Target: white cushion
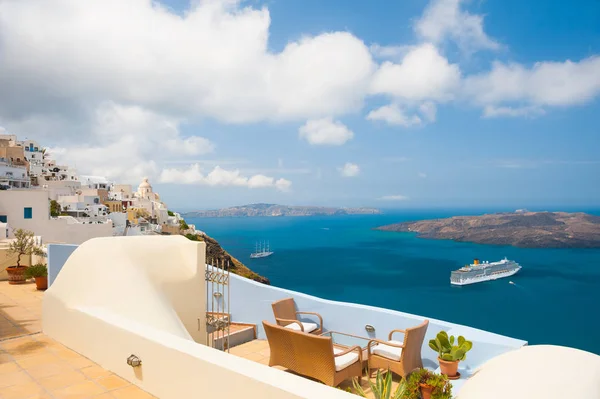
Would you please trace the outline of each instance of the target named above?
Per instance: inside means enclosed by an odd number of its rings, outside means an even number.
[[[375,344],[371,349],[371,353],[387,358],[392,360],[399,361],[401,356],[402,348],[395,347],[383,344]],[[404,344],[402,342],[392,340],[387,342],[400,345]]]
[[[356,362],[360,358],[356,350],[353,351],[348,353],[344,355],[338,357],[334,357],[335,367],[336,371],[340,371],[346,368]],[[333,347],[334,353],[335,355],[344,351],[344,349]]]
[[[299,322],[303,325],[304,331],[305,333],[309,333],[317,329],[318,325],[316,323],[306,322]],[[296,323],[291,323],[284,327],[287,328],[297,331],[301,331],[300,326]]]

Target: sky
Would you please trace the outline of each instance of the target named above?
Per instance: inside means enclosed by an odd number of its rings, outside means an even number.
[[[600,2],[593,0],[562,2],[503,0],[422,0],[350,2],[345,0],[85,0],[0,0],[0,125],[6,132],[41,142],[59,162],[75,166],[80,174],[105,176],[114,182],[136,184],[146,176],[171,208],[184,210],[216,208],[260,202],[300,205],[369,206],[388,208],[469,207],[542,207],[563,208],[600,206]]]

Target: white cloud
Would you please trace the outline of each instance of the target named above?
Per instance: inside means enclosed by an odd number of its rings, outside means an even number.
[[[495,106],[485,112],[485,116],[524,116],[536,113],[536,107],[540,108],[546,106],[567,106],[585,103],[600,95],[600,57],[594,56],[575,62],[568,60],[564,62],[537,62],[530,68],[515,63],[507,64],[495,62],[491,71],[468,77],[465,81],[465,94],[478,104]],[[500,107],[501,104],[508,104],[510,108]],[[516,108],[511,105],[515,103],[519,104]]]
[[[432,0],[419,20],[415,23],[415,30],[423,39],[436,43],[442,43],[447,40],[453,40],[463,51],[473,51],[481,49],[497,49],[500,47],[498,43],[492,39],[484,32],[483,25],[484,20],[483,16],[472,14],[460,8],[466,0]]]
[[[348,162],[342,167],[338,168],[339,171],[342,176],[347,177],[353,177],[357,176],[360,172],[360,167],[356,164]]]
[[[342,123],[331,118],[322,118],[320,119],[308,120],[299,130],[299,136],[308,142],[313,145],[342,145],[354,137],[354,133]]]
[[[396,45],[384,46],[377,44],[372,44],[369,48],[372,54],[375,58],[384,59],[394,59],[392,60],[400,59],[408,52],[411,50],[412,46],[402,45]]]
[[[423,44],[412,49],[406,54],[400,63],[384,62],[374,75],[370,90],[371,94],[383,94],[409,101],[415,101],[430,100],[445,101],[453,98],[454,92],[459,86],[461,75],[458,65],[449,63],[447,59],[441,55],[436,47],[431,44]]]
[[[204,174],[199,164],[194,164],[185,169],[170,168],[163,170],[160,176],[160,182],[165,183],[186,184],[190,185],[195,184],[213,186],[234,186],[250,188],[275,188],[281,191],[287,191],[291,186],[291,181],[281,178],[276,180],[275,178],[259,174],[249,177],[243,176],[239,170],[225,170],[218,166],[207,174]]]
[[[484,118],[506,117],[534,117],[539,116],[545,114],[544,110],[538,106],[509,107],[499,107],[491,105],[484,106],[483,115]]]
[[[81,174],[105,176],[110,179],[124,182],[137,183],[143,176],[156,177],[163,164],[172,158],[181,158],[187,155],[203,155],[213,151],[215,144],[202,137],[194,136],[183,138],[179,131],[180,121],[136,106],[125,106],[113,103],[104,103],[94,112],[89,123],[89,137],[85,140],[71,140],[65,145],[48,149],[51,155],[59,162],[76,167]]]
[[[383,121],[391,125],[396,125],[400,126],[409,127],[422,124],[422,120],[416,115],[408,116],[402,108],[396,104],[391,104],[389,105],[383,106],[370,112],[367,116],[367,120],[376,120]]]
[[[387,195],[379,198],[379,200],[388,201],[404,201],[409,199],[410,198],[404,195]]]
[[[419,176],[417,177],[423,178],[427,178],[427,174],[423,172],[419,172],[417,175]]]
[[[242,123],[269,120],[297,120],[343,114],[360,109],[375,65],[368,48],[361,40],[347,32],[330,32],[289,42],[281,52],[271,52],[268,45],[270,18],[268,9],[241,5],[236,1],[194,1],[184,16],[175,14],[155,1],[145,0],[22,0],[0,2],[0,86],[3,94],[0,99],[0,116],[17,120],[32,114],[74,114],[96,106],[100,100],[109,99],[117,103],[134,104],[161,113],[186,116],[207,116],[226,122]]]
[[[420,113],[423,115],[428,122],[435,122],[436,118],[437,111],[437,107],[435,103],[429,101],[420,105],[419,108]]]

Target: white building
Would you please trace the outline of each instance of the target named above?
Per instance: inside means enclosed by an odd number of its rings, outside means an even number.
[[[83,223],[79,221],[69,221],[59,218],[55,219],[50,217],[49,200],[46,190],[20,189],[0,191],[0,223],[8,223],[12,229],[25,229],[33,232],[37,236],[41,236],[45,243],[51,242],[79,244],[92,238],[112,236],[112,221],[108,220],[104,222]]]
[[[10,188],[30,188],[30,180],[27,173],[27,168],[23,166],[14,165],[8,160],[0,157],[0,187],[5,189]]]
[[[134,195],[132,206],[139,209],[143,209],[147,211],[153,221],[154,220],[159,225],[167,222],[169,217],[167,206],[160,200],[160,196],[154,192],[152,187],[147,178],[145,177],[138,187],[138,191]]]

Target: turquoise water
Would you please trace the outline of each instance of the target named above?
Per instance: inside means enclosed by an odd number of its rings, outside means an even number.
[[[273,285],[329,299],[379,306],[467,325],[524,340],[532,344],[554,344],[570,346],[600,354],[600,311],[600,249],[527,249],[453,242],[446,240],[429,240],[416,238],[412,233],[397,233],[374,231],[373,227],[400,221],[452,216],[451,212],[431,212],[411,212],[365,216],[188,219],[188,221],[218,240],[222,246],[256,272],[269,278]],[[449,273],[476,258],[493,261],[506,257],[520,263],[524,267],[517,275],[504,279],[462,287],[450,286]],[[275,254],[269,258],[249,259],[258,239],[269,240]]]

